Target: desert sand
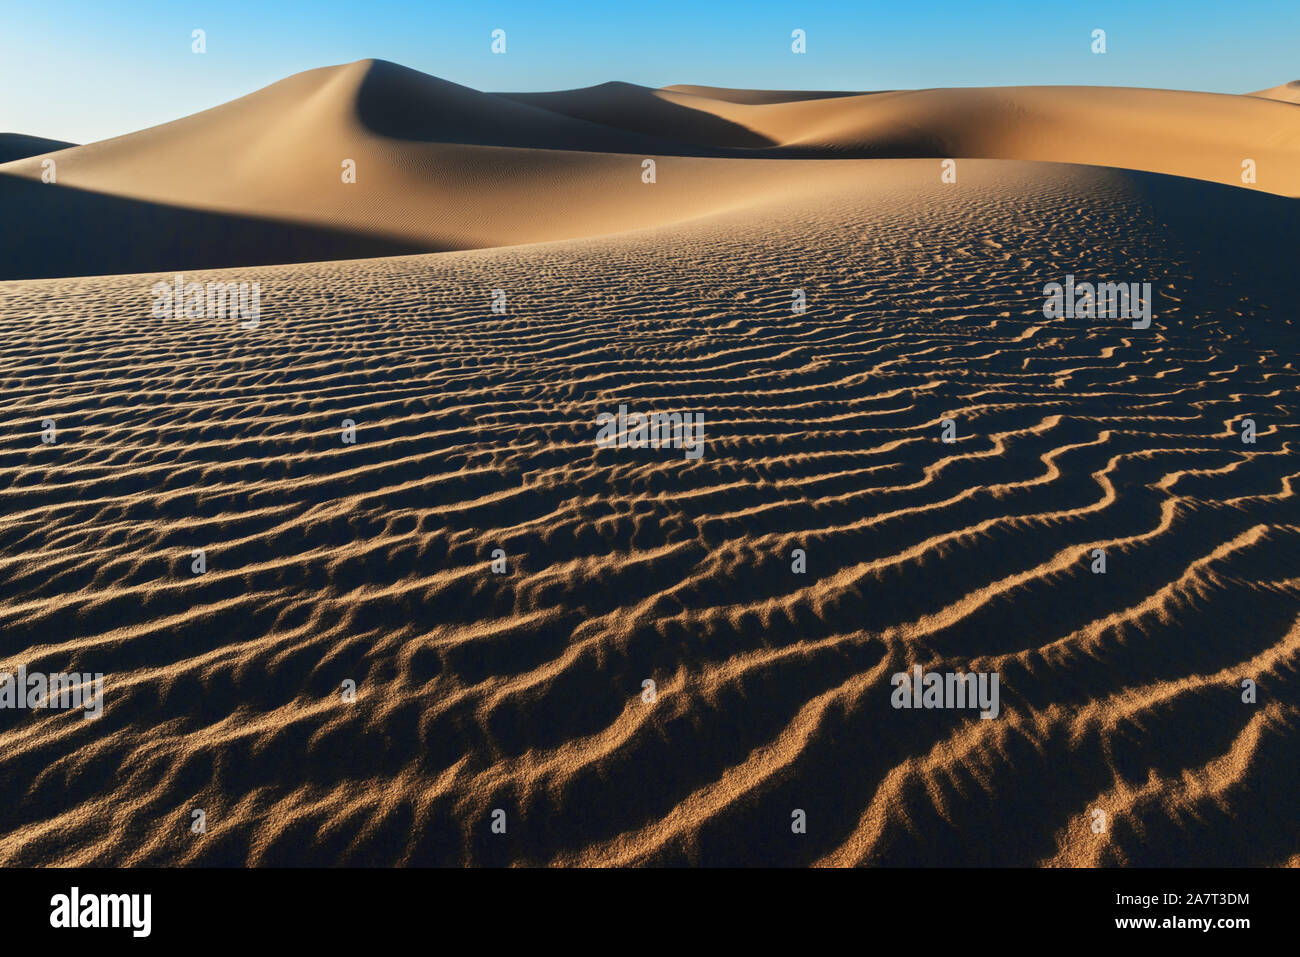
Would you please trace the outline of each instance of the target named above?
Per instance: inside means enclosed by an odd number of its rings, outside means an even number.
[[[1250,96],[1113,88],[1039,87],[805,94],[684,87],[655,90],[618,83],[553,94],[486,94],[385,61],[368,60],[304,72],[214,109],[129,135],[0,164],[0,195],[10,227],[0,239],[0,280],[324,260],[492,247],[598,236],[675,223],[781,197],[816,196],[847,184],[870,183],[878,166],[821,163],[812,177],[798,159],[981,158],[1088,164],[1188,177],[1242,187],[1242,161],[1255,161],[1257,191],[1300,197],[1300,113],[1291,104]],[[641,181],[640,164],[648,156],[659,164],[653,190]],[[41,182],[47,158],[55,162],[58,191]],[[342,161],[355,161],[356,183],[342,184]]]
[[[612,84],[553,94],[484,94],[377,60],[303,73],[225,106],[142,132],[0,165],[0,191],[12,214],[0,250],[0,511],[0,670],[104,672],[104,714],[0,711],[0,860],[7,864],[390,865],[1285,865],[1300,861],[1296,755],[1300,747],[1300,336],[1293,283],[1300,226],[1300,108],[1271,98],[1144,90],[1053,88],[804,93]],[[1154,317],[1146,330],[1116,319],[1045,318],[1043,288],[1071,276],[1152,283]],[[1001,714],[892,708],[891,675],[914,668],[1000,675]],[[595,418],[619,407],[704,414],[704,453],[597,447]],[[260,283],[261,323],[150,315],[151,286],[185,280]],[[42,157],[57,161],[58,184],[40,183]],[[1241,184],[1241,159],[1257,160],[1258,183]],[[341,159],[357,160],[357,183],[340,183]]]

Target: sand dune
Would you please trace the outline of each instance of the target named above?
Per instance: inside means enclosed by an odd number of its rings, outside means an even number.
[[[147,317],[152,275],[0,283],[0,500],[1,666],[106,672],[104,717],[0,712],[0,859],[7,864],[1286,864],[1300,853],[1295,754],[1300,743],[1300,377],[1292,280],[1296,203],[1206,182],[1083,166],[964,160],[958,186],[940,184],[929,159],[818,166],[816,195],[789,182],[766,200],[613,236],[495,249],[190,274],[190,280],[260,281],[264,320],[251,332],[225,320]],[[1067,274],[1152,281],[1157,315],[1147,331],[1114,321],[1044,319],[1042,286]],[[892,709],[890,674],[913,667],[999,672],[1002,716]],[[705,414],[704,456],[594,446],[595,416],[618,406]],[[132,182],[121,146],[106,145],[96,173]],[[1258,443],[1244,446],[1236,430],[1243,415],[1258,422]],[[45,447],[36,433],[52,415],[63,438]],[[1240,679],[1258,681],[1258,703],[1241,703]],[[191,549],[206,548],[208,572],[191,574]],[[490,312],[492,289],[509,293],[507,315]],[[1092,549],[1107,550],[1108,574],[1090,572]],[[343,418],[357,422],[357,444],[339,442]],[[791,313],[791,289],[806,289],[807,313]],[[190,833],[192,809],[206,810],[207,833]],[[490,832],[493,809],[507,813],[507,834]],[[938,441],[946,417],[958,423],[953,445]],[[807,834],[791,833],[792,810],[807,813]],[[792,573],[793,549],[807,551],[807,574]],[[497,547],[509,558],[505,575],[489,568]],[[302,109],[330,113],[327,94]]]
[[[968,157],[1084,163],[1184,176],[1241,186],[1242,148],[1269,174],[1260,178],[1260,188],[1283,195],[1300,196],[1300,120],[1284,109],[1237,96],[1177,91],[1096,87],[1021,87],[815,94],[720,90],[704,87],[669,87],[657,92],[619,83],[587,90],[510,96],[557,112],[636,132],[663,134],[681,110],[701,115],[683,128],[700,141],[715,146],[754,146],[759,154],[818,157]],[[724,119],[729,127],[710,125]]]
[[[1290,105],[1254,97],[1113,88],[1043,87],[898,91],[865,94],[727,90],[698,87],[644,88],[618,82],[558,93],[486,94],[386,62],[367,60],[304,72],[222,106],[144,131],[57,152],[57,184],[41,184],[42,155],[0,164],[0,195],[10,227],[0,239],[0,279],[29,278],[349,258],[424,251],[449,251],[611,235],[834,190],[892,174],[887,168],[822,162],[813,178],[793,159],[984,158],[1084,164],[1157,172],[1241,187],[1242,160],[1255,160],[1258,192],[1300,196],[1300,116]],[[642,162],[649,156],[659,164],[653,188],[642,181]],[[922,179],[938,177],[937,165],[910,167]],[[355,162],[356,183],[343,182],[343,161]]]
[[[554,93],[484,93],[380,60],[308,71],[204,113],[84,147],[0,136],[0,312],[0,672],[104,672],[104,715],[0,709],[0,864],[1274,865],[1300,861],[1295,755],[1300,744],[1300,334],[1293,289],[1300,210],[1300,119],[1287,86],[1249,96],[1063,87],[816,93],[614,83]],[[915,668],[1000,675],[1000,714],[892,708],[892,675]],[[597,416],[619,408],[704,415],[704,453],[597,446]],[[262,321],[152,315],[152,288],[178,271],[190,282],[259,283]],[[1044,316],[1045,284],[1080,281],[1151,283],[1152,322]],[[957,158],[957,182],[940,182],[941,158]],[[1245,158],[1256,160],[1258,183],[1242,188]]]
[[[15,227],[0,239],[0,278],[87,274],[104,261],[116,272],[322,258],[321,249],[331,250],[333,258],[507,245],[604,234],[675,222],[745,204],[776,190],[809,193],[818,188],[789,164],[718,163],[668,154],[653,190],[642,182],[642,156],[678,152],[640,134],[614,130],[480,93],[380,61],[306,72],[227,105],[159,127],[58,154],[58,189],[40,184],[40,158],[0,166],[0,200],[5,201]],[[343,183],[341,164],[346,158],[356,162],[356,184]],[[101,234],[85,232],[87,221],[113,224]],[[176,239],[196,234],[191,246],[178,250]],[[128,249],[117,240],[123,230],[133,235]],[[227,258],[240,246],[249,251],[242,260]],[[460,142],[477,137],[493,145]],[[850,171],[830,172],[841,182]]]
[[[1249,95],[1291,103],[1300,103],[1300,79],[1274,87],[1249,94]]]

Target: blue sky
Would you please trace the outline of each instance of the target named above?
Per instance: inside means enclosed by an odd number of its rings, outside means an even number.
[[[1300,78],[1300,0],[1125,0],[1121,2],[1077,0],[843,0],[802,2],[765,0],[603,0],[599,2],[473,2],[334,0],[188,3],[177,0],[15,0],[0,15],[0,130],[84,142],[129,132],[217,105],[304,69],[370,57],[392,60],[481,90],[557,90],[615,80],[654,86],[682,83],[768,88],[857,90],[1024,84],[1088,84],[1245,92]],[[1095,27],[1107,30],[1107,54],[1090,53],[1090,34]],[[807,31],[807,54],[792,54],[789,35],[795,27]],[[506,29],[507,54],[490,53],[491,30]],[[206,30],[207,53],[191,53],[191,30]]]

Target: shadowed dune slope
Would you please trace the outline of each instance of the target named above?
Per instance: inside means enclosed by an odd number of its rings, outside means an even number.
[[[1196,181],[1082,166],[967,160],[957,187],[940,184],[929,160],[894,160],[866,181],[615,236],[489,250],[208,272],[191,280],[260,282],[262,322],[148,316],[152,275],[2,283],[0,297],[0,670],[104,672],[104,714],[0,710],[0,863],[29,864],[373,865],[472,864],[1280,865],[1300,856],[1296,754],[1300,746],[1300,381],[1294,290],[1294,201]],[[999,674],[1000,714],[891,708],[891,674],[911,668]],[[1043,284],[1077,278],[1153,283],[1152,323],[1043,317]],[[595,417],[618,408],[704,415],[704,451],[597,448]],[[191,809],[206,810],[206,834],[191,833]],[[492,289],[507,291],[506,315],[491,312]],[[507,812],[507,834],[491,833],[492,810]],[[45,418],[57,423],[57,443],[39,441]],[[356,444],[340,441],[343,419],[357,423]],[[806,812],[807,833],[791,833],[793,810]]]
[[[267,233],[289,236],[275,262],[318,256],[326,233],[331,256],[369,256],[377,249],[445,251],[608,235],[841,188],[877,176],[875,167],[788,165],[796,160],[866,158],[991,158],[1089,164],[1158,172],[1239,186],[1243,159],[1257,162],[1256,191],[1300,195],[1300,115],[1291,105],[1257,97],[1110,88],[1046,87],[897,91],[866,94],[720,90],[693,86],[655,90],[619,83],[556,93],[486,94],[384,61],[365,60],[301,73],[222,106],[139,132],[54,153],[58,180],[39,191],[42,155],[0,164],[0,197],[8,222],[0,247],[0,278],[83,274],[99,255],[106,264],[121,260],[109,230],[78,228],[110,205],[120,213],[118,235],[134,246],[133,263],[154,269],[262,263],[277,255]],[[184,245],[197,253],[184,260],[169,246],[168,217],[195,231]],[[656,183],[642,182],[642,161],[657,157]],[[343,182],[347,163],[355,167],[355,183]],[[937,169],[918,167],[918,176],[936,177]]]
[[[660,88],[663,92],[689,94],[705,98],[740,104],[762,104],[824,99],[830,98],[862,96],[863,92],[841,91],[783,91],[742,89],[683,84],[678,84]]]
[[[77,144],[19,133],[0,133],[0,164],[7,163],[16,160],[45,154],[73,147]]]

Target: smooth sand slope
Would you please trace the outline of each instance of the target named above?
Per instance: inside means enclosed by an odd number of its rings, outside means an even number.
[[[7,864],[1278,864],[1300,860],[1296,754],[1300,751],[1300,379],[1294,287],[1295,201],[1211,183],[1085,166],[963,160],[957,185],[940,184],[933,159],[800,164],[695,159],[729,166],[705,188],[665,161],[653,196],[704,199],[690,219],[612,236],[509,248],[191,274],[188,279],[261,282],[262,322],[149,317],[151,275],[0,283],[0,669],[105,671],[105,714],[0,712],[0,860]],[[245,129],[245,152],[228,153],[242,121],[236,107],[145,133],[203,164],[210,120],[211,167],[137,170],[132,138],[69,151],[71,183],[228,200],[304,203],[344,147],[393,179],[392,225],[451,186],[518,206],[520,240],[563,228],[628,227],[569,181],[577,169],[627,179],[619,155],[447,146],[355,134],[334,95],[371,66],[296,78],[297,120]],[[891,674],[913,667],[1001,674],[1001,716],[891,709]],[[1065,277],[1153,283],[1155,319],[1146,331],[1119,320],[1044,319],[1042,286]],[[705,453],[596,448],[595,416],[618,407],[704,413]],[[456,207],[428,228],[491,240],[509,213]],[[651,222],[684,214],[650,207],[634,170],[626,207]],[[334,122],[337,149],[276,151]],[[341,191],[333,215],[374,216]],[[44,418],[58,420],[59,443],[39,443]],[[207,574],[190,574],[193,548],[207,549]],[[1092,549],[1106,549],[1108,574],[1090,573]],[[508,314],[491,313],[492,289],[508,292]],[[190,833],[192,809],[206,810],[207,833]],[[1257,703],[1241,702],[1241,679],[1258,682]],[[357,444],[340,443],[342,419],[357,423]],[[942,419],[956,420],[957,442],[939,442]],[[1255,419],[1258,442],[1241,443],[1242,418]],[[807,313],[791,313],[793,288],[807,291]],[[807,574],[791,573],[793,549],[807,551]],[[490,832],[492,810],[507,812],[507,834]],[[791,833],[792,810],[807,812],[807,834]],[[492,550],[505,550],[508,573],[492,573]],[[511,194],[502,169],[530,185]]]
[[[1256,161],[1258,192],[1300,196],[1300,111],[1260,97],[1113,88],[1041,87],[899,91],[862,94],[718,90],[702,87],[643,88],[619,82],[559,93],[486,94],[386,62],[366,60],[301,73],[223,106],[127,136],[0,164],[0,203],[6,208],[6,229],[0,239],[0,278],[30,278],[303,261],[478,248],[597,236],[669,224],[780,199],[794,201],[872,178],[867,169],[823,162],[812,177],[790,158],[993,158],[1089,164],[1150,171],[1240,186],[1243,159]],[[651,156],[659,163],[655,185],[642,183],[642,161]],[[40,182],[44,158],[57,163],[56,184]],[[356,183],[342,182],[343,160],[356,162]],[[915,168],[920,179],[938,178],[937,164]]]

